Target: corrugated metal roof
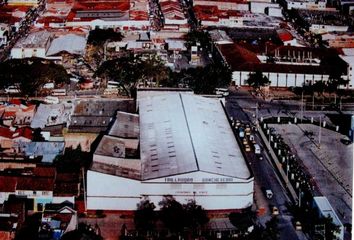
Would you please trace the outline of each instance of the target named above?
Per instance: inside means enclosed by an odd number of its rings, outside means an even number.
[[[142,176],[144,180],[191,172],[200,170],[206,172],[238,178],[246,179],[250,177],[250,173],[239,147],[235,139],[232,131],[220,102],[214,99],[209,99],[194,95],[173,93],[151,97],[139,101],[140,119],[140,139],[142,166]]]
[[[171,94],[147,98],[139,102],[140,120],[140,142],[141,150],[142,172],[142,176],[143,180],[156,178],[189,172],[198,170],[193,148],[181,99],[179,94]]]
[[[84,37],[73,34],[66,34],[68,35],[61,36],[53,40],[47,52],[48,57],[49,56],[54,55],[64,51],[69,53],[71,54],[84,55],[85,51],[86,43],[86,38]]]
[[[199,167],[201,171],[213,173],[239,178],[247,179],[250,175],[249,171],[237,142],[227,119],[223,108],[219,100],[195,96],[196,95],[181,95],[186,117],[189,127],[189,132],[191,136]]]

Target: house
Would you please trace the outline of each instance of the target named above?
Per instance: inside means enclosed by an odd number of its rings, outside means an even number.
[[[59,240],[63,234],[67,232],[72,231],[77,229],[78,221],[76,212],[73,208],[73,204],[65,202],[58,204],[47,204],[42,214],[41,225],[39,232],[39,236],[43,238],[46,237],[51,238],[49,239]]]
[[[7,176],[0,176],[0,204],[2,204],[8,199],[11,194],[15,194],[16,192],[17,180],[15,177]]]
[[[249,9],[249,5],[248,1],[238,0],[230,0],[232,1],[226,0],[194,0],[193,2],[193,6],[201,5],[202,6],[215,6],[219,8],[221,10],[229,10],[248,11]]]
[[[9,126],[29,126],[31,122],[35,112],[36,108],[36,106],[29,103],[20,99],[13,99],[8,102],[4,102],[6,103],[2,105],[0,105],[0,116],[4,125]]]
[[[99,133],[102,131],[106,131],[108,126],[111,122],[117,111],[125,111],[129,112],[133,111],[134,107],[134,102],[131,100],[116,100],[102,99],[100,100],[97,99],[93,100],[77,100],[74,104],[74,111],[71,117],[69,128],[69,132]]]
[[[1,190],[2,201],[8,200],[11,195],[24,198],[31,200],[26,204],[30,208],[27,210],[37,211],[41,211],[42,207],[47,203],[51,203],[53,199],[53,195],[54,181],[56,175],[56,171],[54,167],[39,166],[34,168],[28,169],[8,169],[0,173],[0,177],[3,178],[4,182],[10,181],[11,185],[8,187],[3,186],[0,190]],[[13,193],[13,187],[15,184],[15,190]]]
[[[80,179],[79,174],[75,173],[66,173],[58,172],[56,176],[55,181],[53,196],[53,203],[57,203],[68,202],[75,204],[75,198],[80,196]]]
[[[99,3],[95,3],[87,1],[77,2],[76,1],[66,19],[66,27],[88,27],[91,29],[95,29],[96,27],[103,28],[117,28],[123,30],[131,30],[135,31],[148,30],[150,26],[147,9],[148,9],[147,1],[133,1],[131,3],[127,0],[116,3],[107,1],[103,1]],[[140,6],[144,3],[146,7],[145,9]]]
[[[7,127],[0,126],[0,144],[1,148],[6,149],[11,149],[9,150],[13,152],[13,151],[18,152],[18,144],[20,144],[23,142],[31,142],[33,137],[33,133],[32,129],[28,127],[18,128],[17,129],[12,127],[9,128]]]
[[[8,38],[10,32],[10,28],[9,25],[4,23],[0,22],[0,46],[5,45],[7,44]]]
[[[324,33],[326,34],[322,34],[322,41],[324,41],[329,47],[334,48],[354,48],[354,34],[348,33]]]
[[[40,104],[35,114],[31,123],[31,127],[35,129],[36,128],[43,128],[51,126],[61,125],[64,124],[65,126],[68,121],[69,123],[69,119],[72,109],[72,105],[64,102],[57,104]]]
[[[53,34],[45,30],[40,30],[42,31],[36,31],[31,33],[27,36],[22,38],[18,41],[16,43],[12,49],[11,50],[10,57],[16,59],[28,58],[33,57],[46,58],[46,53],[53,39]]]
[[[53,163],[54,160],[57,155],[62,155],[64,151],[64,147],[65,145],[64,141],[59,142],[55,142],[51,141],[52,142],[30,142],[20,143],[19,146],[19,151],[24,153],[24,155],[30,158],[36,158],[41,157],[43,163]]]
[[[69,34],[62,35],[54,39],[50,45],[50,46],[46,54],[46,56],[58,56],[60,53],[65,52],[72,55],[79,56],[83,56],[85,53],[86,44],[87,40],[85,36],[75,35],[77,34],[67,33]]]
[[[0,213],[0,239],[3,240],[13,240],[15,237],[15,233],[16,233],[18,217],[16,214]]]

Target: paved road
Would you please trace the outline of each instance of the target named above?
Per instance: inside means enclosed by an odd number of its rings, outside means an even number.
[[[279,210],[280,213],[278,217],[279,221],[280,239],[289,239],[294,240],[301,239],[305,239],[301,233],[296,232],[291,221],[292,217],[288,211],[286,203],[290,201],[285,190],[277,176],[277,175],[271,163],[270,158],[264,150],[262,153],[263,159],[262,161],[251,152],[246,154],[247,158],[254,173],[256,184],[262,187],[269,188],[273,191],[274,195],[272,199],[268,199],[268,204],[271,206],[276,206]],[[226,99],[226,110],[228,115],[243,122],[248,123],[252,121],[252,114],[250,116],[244,112],[238,103],[238,99],[245,99],[249,100],[253,98],[247,94],[241,93],[237,95],[230,94]],[[264,225],[265,222],[270,219],[270,215],[259,218],[259,222]],[[256,141],[260,144],[262,149],[266,149],[261,142],[257,134],[256,136]]]

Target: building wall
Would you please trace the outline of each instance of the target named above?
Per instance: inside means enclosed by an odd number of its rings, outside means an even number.
[[[26,58],[34,57],[45,58],[46,56],[46,49],[41,47],[37,48],[12,48],[11,53],[11,58],[19,59]]]
[[[319,1],[317,4],[315,1],[311,2],[301,1],[294,1],[288,0],[287,3],[287,9],[289,10],[293,8],[298,9],[325,9],[326,7],[326,2],[324,1]]]
[[[263,13],[263,14],[265,13],[265,9],[268,7],[279,7],[279,4],[275,3],[267,2],[252,2],[254,1],[250,2],[250,11],[253,13]]]
[[[321,74],[307,74],[285,73],[279,73],[263,72],[264,75],[268,77],[268,78],[271,82],[270,86],[275,87],[300,87],[304,85],[302,84],[310,84],[316,82],[314,81],[319,81],[323,80],[324,81],[328,80],[329,75]],[[248,85],[246,82],[251,72],[239,71],[234,71],[232,74],[232,80],[236,82],[234,83],[241,86],[244,85]]]
[[[22,5],[33,6],[37,6],[38,4],[38,0],[8,0],[8,5]]]
[[[280,7],[267,7],[265,10],[265,12],[268,16],[277,17],[283,17],[282,10]]]
[[[342,26],[328,25],[312,24],[309,30],[314,33],[319,34],[329,32],[335,32],[333,31],[340,32],[346,32],[348,30],[348,26]]]
[[[215,1],[195,0],[193,3],[194,6],[198,5],[211,6],[216,6],[221,10],[239,10],[248,11],[249,9],[249,3],[245,2],[246,3],[234,2],[229,2],[223,1],[225,2]]]
[[[183,204],[190,199],[194,199],[207,210],[228,209],[242,209],[251,206],[253,202],[253,178],[246,180],[231,178],[198,172],[170,177],[141,182],[139,181],[100,173],[89,170],[87,174],[87,206],[89,210],[95,210],[99,209],[108,210],[135,210],[137,205],[141,200],[143,196],[148,196],[152,200],[158,208],[158,202],[161,201],[164,195],[172,195]],[[203,179],[208,182],[202,182]]]
[[[0,204],[1,204],[5,203],[3,202],[7,200],[10,194],[15,194],[15,192],[0,192]]]
[[[108,21],[98,20],[94,20],[92,21],[75,21],[67,22],[66,25],[68,27],[80,27],[87,26],[91,28],[91,29],[95,29],[97,27],[102,29],[107,28],[114,28],[118,27],[122,29],[125,28],[132,28],[130,27],[141,29],[146,29],[150,27],[150,23],[148,20],[144,21],[145,20],[139,21],[130,20],[124,21]]]
[[[186,24],[188,23],[188,20],[186,19],[176,20],[178,19],[173,19],[165,18],[165,24],[170,24],[174,25],[175,23],[175,25]]]

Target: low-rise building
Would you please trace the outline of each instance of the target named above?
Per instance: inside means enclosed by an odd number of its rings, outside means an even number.
[[[46,58],[46,53],[49,48],[54,36],[53,35],[53,34],[47,31],[43,30],[44,31],[39,31],[30,33],[28,36],[21,39],[17,42],[11,50],[11,55],[10,53],[11,58],[19,59],[24,58],[29,58],[33,57]]]
[[[202,6],[215,6],[219,8],[221,10],[229,10],[248,11],[249,9],[249,5],[248,1],[238,0],[234,0],[230,1],[226,0],[194,0],[193,2],[193,6],[201,5]]]
[[[271,81],[270,86],[277,87],[293,87],[313,84],[318,81],[327,81],[330,74],[334,71],[341,71],[344,79],[350,80],[347,75],[347,64],[339,58],[337,53],[333,49],[323,50],[309,48],[288,46],[272,47],[268,45],[266,52],[257,52],[256,47],[239,43],[221,45],[217,48],[223,60],[231,68],[232,74],[232,78],[236,85],[246,85],[250,74],[258,71],[263,73]],[[326,65],[322,59],[337,59],[337,66]],[[353,82],[349,82],[346,86],[341,86],[344,88],[353,88]]]

